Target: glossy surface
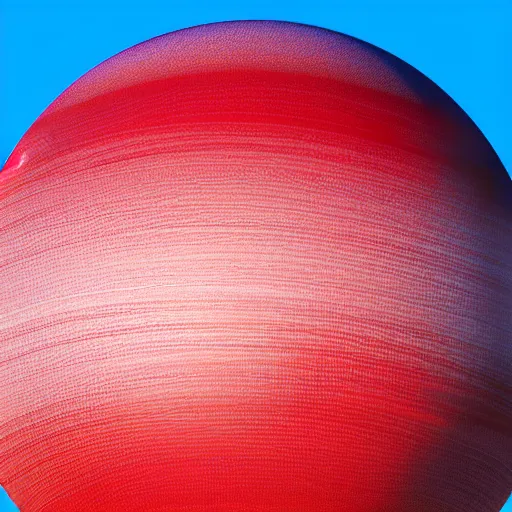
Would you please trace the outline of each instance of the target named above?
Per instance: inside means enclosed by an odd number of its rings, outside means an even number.
[[[0,175],[0,245],[0,300],[4,305],[0,323],[0,481],[23,512],[132,510],[255,511],[498,511],[511,488],[510,379],[511,351],[511,181],[491,148],[467,117],[434,85],[410,67],[373,47],[336,33],[285,23],[246,22],[211,25],[168,34],[119,54],[81,78],[41,116],[18,145]]]

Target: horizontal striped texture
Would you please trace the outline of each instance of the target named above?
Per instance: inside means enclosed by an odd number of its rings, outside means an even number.
[[[512,488],[511,381],[512,353],[512,185],[494,151],[465,114],[427,78],[387,53],[346,36],[311,27],[275,22],[232,22],[198,27],[162,36],[121,53],[86,74],[58,98],[27,132],[0,173],[0,482],[24,512],[498,512]]]

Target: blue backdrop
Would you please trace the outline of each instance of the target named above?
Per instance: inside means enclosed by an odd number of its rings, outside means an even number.
[[[424,73],[448,93],[470,116],[492,144],[508,171],[512,173],[512,139],[509,121],[512,117],[512,31],[509,26],[512,15],[512,2],[507,0],[315,0],[308,2],[297,0],[258,0],[228,1],[142,0],[138,1],[102,0],[0,0],[0,166],[4,162],[20,138],[41,112],[71,83],[101,61],[133,45],[163,33],[202,23],[238,19],[276,19],[316,25],[349,34],[374,44],[398,56]],[[17,511],[0,487],[0,512]],[[502,511],[512,512],[512,499]]]

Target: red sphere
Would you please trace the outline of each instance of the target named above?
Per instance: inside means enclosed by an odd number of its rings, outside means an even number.
[[[24,512],[186,511],[195,512],[497,512],[512,488],[511,392],[512,183],[489,144],[460,108],[423,75],[391,55],[358,40],[318,28],[279,22],[235,22],[203,26],[168,34],[129,49],[90,71],[59,97],[29,129],[0,174],[0,482]]]

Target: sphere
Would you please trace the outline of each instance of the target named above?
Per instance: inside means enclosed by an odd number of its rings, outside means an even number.
[[[301,24],[255,21],[211,24],[167,34],[129,49],[100,64],[73,84],[39,117],[19,143],[0,174],[0,482],[23,512],[187,511],[346,512],[497,512],[512,488],[511,381],[512,187],[510,178],[486,139],[459,107],[424,75],[386,52],[345,35]]]

